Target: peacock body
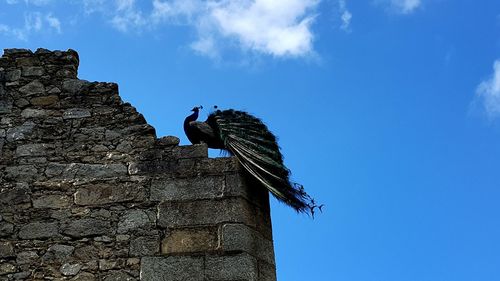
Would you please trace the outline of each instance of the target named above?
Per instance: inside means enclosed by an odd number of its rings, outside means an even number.
[[[314,211],[317,207],[314,201],[304,190],[303,186],[290,181],[290,172],[283,163],[283,158],[275,136],[260,119],[243,111],[233,110],[216,110],[210,114],[205,122],[196,121],[201,107],[195,107],[192,114],[185,119],[184,128],[186,135],[192,144],[206,143],[209,148],[224,149],[236,157],[247,172],[264,186],[280,201],[290,206],[298,212],[310,213],[314,216]]]

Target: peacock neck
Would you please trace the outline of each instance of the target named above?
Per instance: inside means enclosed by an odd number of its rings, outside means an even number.
[[[195,112],[187,117],[186,118],[184,122],[184,124],[185,126],[189,124],[190,122],[195,121],[197,120],[198,116],[198,112],[195,111]]]

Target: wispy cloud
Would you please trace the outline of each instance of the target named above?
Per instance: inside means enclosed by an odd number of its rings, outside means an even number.
[[[477,88],[476,92],[476,96],[482,103],[487,114],[490,119],[500,117],[500,58],[494,62],[493,69],[493,74],[487,79],[481,82]]]
[[[350,26],[352,17],[352,13],[347,9],[346,1],[344,0],[339,0],[339,10],[340,14],[341,24],[340,28],[345,31],[348,32],[350,32]]]
[[[24,25],[20,27],[14,27],[4,24],[0,24],[0,34],[15,38],[22,41],[27,41],[30,35],[36,33],[41,32],[45,30],[54,30],[59,33],[61,33],[61,25],[59,19],[54,16],[50,13],[45,15],[39,12],[28,12],[24,14]],[[44,27],[48,26],[48,28]]]
[[[146,31],[156,31],[167,25],[181,25],[190,26],[196,35],[188,45],[197,53],[214,58],[218,57],[227,50],[238,50],[244,53],[263,54],[275,57],[306,57],[314,54],[314,34],[312,27],[318,12],[317,9],[321,0],[165,0],[149,0],[149,5],[143,5],[145,1],[127,0],[89,0],[75,1],[71,0],[71,5],[80,5],[86,15],[97,13],[116,30],[125,33],[140,33]],[[46,27],[61,34],[61,22],[52,12],[48,11],[42,15],[38,12],[31,12],[25,16],[25,26],[16,29],[5,25],[0,32],[26,40],[30,33],[41,31]],[[20,4],[41,6],[56,3],[52,0],[5,0],[10,4]],[[349,30],[352,14],[346,9],[345,0],[340,0],[342,4],[341,18],[343,30]]]
[[[110,14],[110,21],[113,27],[122,32],[135,31],[139,32],[146,29],[161,28],[161,24],[176,24],[191,25],[196,31],[199,37],[189,45],[198,53],[212,57],[216,57],[220,50],[229,46],[236,46],[242,50],[279,57],[295,57],[306,56],[313,53],[313,45],[314,35],[311,29],[315,16],[315,10],[320,0],[207,0],[152,0],[152,10],[145,12],[138,8],[135,0],[114,0],[114,6],[103,11],[102,7],[107,4],[97,0],[85,0],[84,5],[87,11],[99,11]],[[344,8],[343,25],[347,30],[352,15]]]
[[[24,3],[27,5],[43,6],[48,4],[53,1],[51,0],[6,0],[6,3],[11,5],[20,3]]]
[[[415,11],[422,5],[422,1],[420,0],[376,0],[376,3],[379,3],[388,6],[391,11],[401,14],[410,14]]]

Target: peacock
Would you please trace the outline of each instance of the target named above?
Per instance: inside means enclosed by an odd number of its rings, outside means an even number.
[[[290,181],[290,172],[283,163],[283,158],[275,136],[260,119],[246,112],[231,109],[225,110],[220,110],[215,106],[215,110],[210,114],[205,122],[196,121],[203,106],[192,108],[193,113],[184,119],[184,130],[187,137],[192,144],[206,143],[209,148],[221,149],[236,157],[247,172],[265,187],[280,201],[288,205],[300,213],[314,214],[316,207],[321,211],[322,206],[317,206],[314,200],[305,191],[302,185]]]

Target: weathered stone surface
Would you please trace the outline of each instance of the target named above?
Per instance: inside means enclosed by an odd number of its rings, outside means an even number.
[[[160,246],[159,236],[157,235],[155,236],[145,236],[136,238],[130,242],[130,247],[129,252],[130,256],[150,256],[154,255],[159,252]]]
[[[0,242],[0,259],[5,258],[13,257],[15,256],[14,252],[14,248],[11,242]]]
[[[267,263],[274,264],[274,258],[273,243],[265,238],[261,234],[247,226],[242,224],[225,224],[222,228],[222,239],[221,243],[223,251],[244,251],[267,262]]]
[[[122,215],[118,224],[117,232],[122,234],[139,229],[144,228],[148,228],[151,224],[148,217],[147,213],[142,210],[129,210]]]
[[[9,263],[0,263],[0,276],[5,275],[7,274],[16,272],[16,267],[13,265]]]
[[[43,67],[35,66],[24,66],[26,67],[22,67],[22,76],[42,76],[44,73],[44,71]]]
[[[203,257],[175,256],[167,256],[165,257],[144,257],[141,261],[141,280],[151,280],[186,281],[205,281],[203,271]]]
[[[17,204],[28,202],[30,201],[29,189],[24,187],[14,187],[16,188],[9,189],[3,188],[5,189],[0,189],[0,209],[2,209],[2,206],[6,206],[5,207]]]
[[[58,235],[59,230],[58,223],[51,223],[33,222],[35,223],[30,223],[26,225],[22,226],[19,232],[19,238],[24,239],[43,239],[50,238],[54,236]]]
[[[16,156],[20,157],[27,156],[43,156],[47,154],[47,150],[51,148],[52,147],[48,144],[28,144],[24,145],[21,145],[17,147],[16,152]]]
[[[97,280],[95,275],[91,273],[85,272],[80,272],[78,275],[71,279],[69,280],[74,281],[95,281]]]
[[[219,245],[218,230],[216,227],[195,227],[197,228],[175,229],[169,230],[166,237],[162,240],[162,253],[165,254],[181,253],[200,252],[213,251],[217,250]]]
[[[49,247],[46,253],[42,256],[42,260],[45,262],[63,261],[70,257],[74,251],[76,247],[60,244],[56,244]]]
[[[0,237],[4,237],[12,235],[14,231],[14,225],[10,223],[6,222],[1,222],[0,220]]]
[[[5,75],[5,80],[9,82],[16,81],[20,79],[21,75],[21,70],[19,69],[13,69],[15,70],[8,71]]]
[[[76,93],[80,91],[85,86],[89,84],[89,82],[84,80],[74,79],[68,79],[63,82],[62,90],[71,93]]]
[[[259,274],[259,281],[275,281],[276,279],[276,273],[275,266],[274,264],[270,264],[260,261],[258,262]]]
[[[6,138],[8,142],[11,142],[19,140],[23,140],[30,136],[35,126],[35,124],[31,121],[26,121],[20,126],[15,127],[7,129],[7,134]]]
[[[104,281],[131,281],[138,280],[125,272],[123,271],[113,271],[115,272],[110,272],[105,276]]]
[[[63,195],[47,195],[43,196],[40,196],[34,199],[33,200],[33,207],[36,208],[45,208],[56,209],[60,209],[68,207],[71,203],[71,199],[69,196]]]
[[[37,168],[32,165],[22,165],[20,166],[9,166],[5,168],[5,174],[6,178],[10,179],[14,179],[26,181],[27,180],[31,180],[37,177]]]
[[[61,274],[65,276],[73,276],[77,274],[81,270],[82,266],[81,264],[74,264],[66,263],[62,265],[60,269]]]
[[[74,196],[76,205],[95,206],[121,202],[134,202],[146,200],[146,190],[142,185],[126,184],[118,184],[116,185],[95,185],[78,189]]]
[[[0,114],[10,113],[9,112],[11,111],[12,107],[12,103],[6,100],[0,100]]]
[[[207,256],[205,268],[206,278],[209,280],[232,281],[230,280],[258,281],[258,265],[255,258],[247,254],[240,254],[233,256]],[[246,270],[241,270],[243,268]]]
[[[45,92],[45,88],[43,84],[39,81],[38,80],[34,80],[28,84],[20,88],[19,87],[19,92],[27,96],[41,94]]]
[[[153,180],[151,185],[150,200],[154,201],[175,200],[202,199],[211,199],[223,196],[222,195],[224,184],[224,176],[213,176],[211,177],[202,177],[182,179],[169,179]]]
[[[91,116],[91,114],[89,110],[88,109],[80,108],[70,108],[72,109],[65,110],[63,113],[63,119],[73,119],[86,118]]]
[[[32,263],[38,259],[39,258],[38,254],[34,251],[24,251],[17,254],[16,260],[17,264],[28,264]]]
[[[189,201],[185,202],[177,201],[170,202],[168,201],[160,203],[158,210],[158,225],[162,227],[177,227],[208,224],[217,224],[223,222],[243,222],[252,225],[256,225],[256,215],[255,208],[251,206],[244,199],[232,198],[230,199],[213,201],[209,200]]]
[[[27,108],[22,111],[21,116],[25,118],[41,118],[46,117],[50,115],[50,112],[47,110],[37,109]]]
[[[50,177],[55,177],[59,179],[64,179],[68,180],[73,179],[96,178],[111,178],[121,176],[125,176],[127,173],[127,167],[123,164],[94,164],[72,163],[68,164],[56,163],[49,163],[45,171],[45,174]]]
[[[58,103],[59,101],[59,100],[58,96],[54,95],[48,95],[50,96],[35,97],[30,100],[30,102],[32,105],[39,106],[52,106]]]
[[[158,139],[157,144],[163,146],[176,146],[180,143],[180,139],[178,137],[172,136],[166,136]]]
[[[111,234],[112,230],[110,221],[108,221],[97,219],[79,219],[71,222],[63,228],[63,233],[72,237],[79,238],[84,237],[101,235],[106,234]]]

